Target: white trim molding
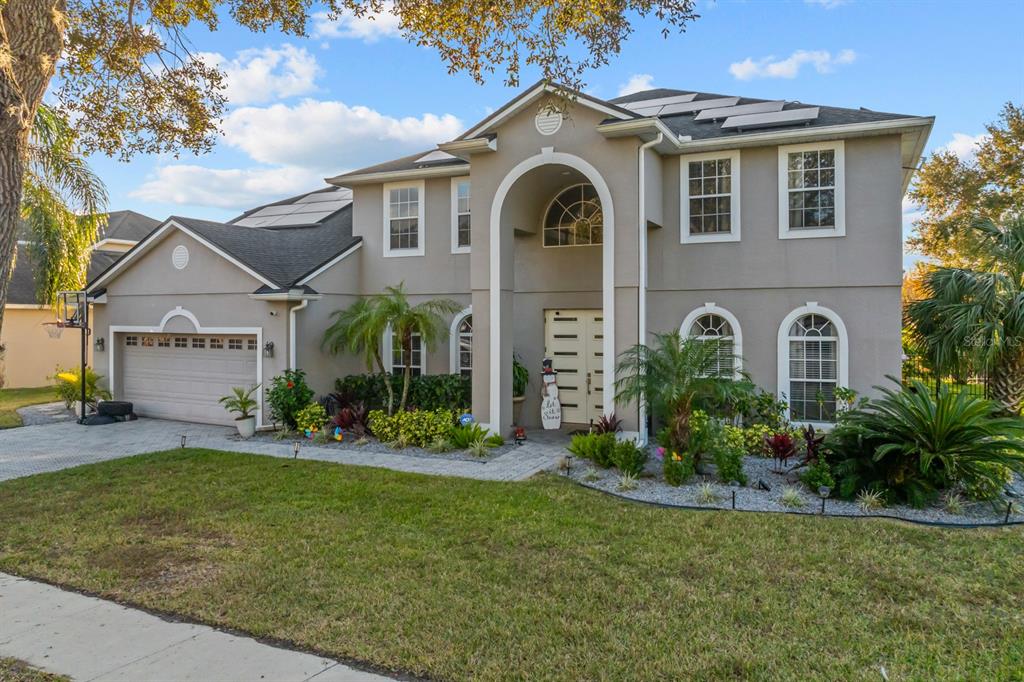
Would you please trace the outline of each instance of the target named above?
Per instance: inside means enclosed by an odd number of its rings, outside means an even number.
[[[256,373],[254,385],[263,385],[263,327],[203,327],[196,316],[179,305],[165,314],[158,326],[132,325],[108,325],[108,388],[111,394],[115,396],[117,379],[115,369],[116,365],[115,356],[118,348],[117,333],[164,333],[167,323],[177,317],[184,317],[194,326],[196,334],[227,335],[256,335]],[[258,407],[256,413],[256,426],[260,429],[263,425],[264,391],[259,389],[256,396]]]
[[[787,405],[787,417],[789,413],[789,403],[787,395],[790,388],[789,335],[789,328],[799,318],[808,314],[816,314],[826,317],[835,326],[838,340],[838,360],[837,387],[849,387],[849,340],[847,330],[841,317],[831,309],[821,306],[816,302],[807,302],[807,304],[791,311],[782,321],[778,329],[777,342],[777,397]],[[794,421],[795,424],[812,425],[818,428],[831,428],[831,422]]]
[[[733,351],[735,356],[735,379],[742,378],[743,356],[742,330],[738,318],[728,310],[717,305],[713,302],[706,302],[704,305],[693,310],[683,319],[679,329],[680,337],[685,338],[690,337],[690,328],[699,317],[706,314],[712,314],[720,316],[726,320],[732,328]]]
[[[395,182],[382,184],[383,236],[383,257],[402,257],[423,256],[425,252],[426,231],[425,218],[425,183],[423,179],[404,182]],[[417,189],[417,248],[410,248],[392,249],[390,245],[390,192],[394,190],[412,188]]]
[[[826,141],[782,146],[778,146],[778,229],[779,239],[844,237],[846,228],[845,221],[846,214],[845,205],[845,145],[843,140]],[[790,228],[789,223],[788,157],[790,153],[829,150],[834,151],[834,228]]]
[[[460,246],[458,242],[458,221],[460,214],[458,210],[458,191],[459,185],[464,183],[469,185],[470,198],[472,194],[472,186],[470,176],[460,176],[451,178],[451,192],[450,196],[451,208],[450,212],[451,218],[451,254],[463,254],[470,253],[471,249],[471,244],[466,246]],[[471,222],[472,221],[471,212],[469,212]]]
[[[450,354],[449,374],[461,374],[460,360],[460,350],[459,327],[466,318],[472,315],[472,306],[468,306],[455,315],[450,326],[449,335]]]
[[[723,151],[684,155],[680,155],[680,243],[685,244],[728,242],[740,242],[741,233],[741,152],[737,150],[725,150]],[[730,180],[730,231],[726,233],[691,234],[689,229],[690,217],[689,166],[690,162],[713,160],[728,159],[731,167]]]
[[[529,171],[545,165],[563,165],[580,171],[595,188],[602,204],[603,222],[602,278],[603,337],[604,413],[609,416],[615,412],[614,400],[606,397],[614,395],[615,329],[615,307],[614,272],[615,252],[614,211],[610,189],[603,177],[592,164],[573,154],[554,151],[554,147],[544,147],[539,154],[525,159],[512,168],[501,181],[492,199],[489,228],[490,239],[489,256],[490,309],[489,316],[489,420],[488,427],[495,432],[501,428],[500,416],[503,396],[500,383],[502,366],[501,359],[501,247],[501,212],[506,197],[516,182]]]

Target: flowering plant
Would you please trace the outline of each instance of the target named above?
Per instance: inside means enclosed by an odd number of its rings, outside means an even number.
[[[267,390],[267,398],[274,421],[283,423],[289,429],[297,429],[297,414],[313,400],[314,392],[306,383],[305,374],[302,370],[285,370],[282,374],[273,378],[271,385]]]

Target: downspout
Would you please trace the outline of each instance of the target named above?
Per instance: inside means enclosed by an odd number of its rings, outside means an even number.
[[[296,369],[297,361],[296,336],[296,313],[308,306],[309,299],[303,299],[301,303],[289,309],[289,354],[288,369]]]
[[[654,139],[639,146],[638,155],[638,343],[645,344],[647,329],[646,317],[647,259],[647,221],[646,217],[645,156],[646,150],[659,144],[663,141],[664,137],[662,133],[658,133]],[[644,444],[648,443],[649,436],[647,425],[647,411],[645,402],[641,400],[639,408],[639,443]]]

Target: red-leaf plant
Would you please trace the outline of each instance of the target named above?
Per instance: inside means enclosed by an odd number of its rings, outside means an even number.
[[[787,460],[796,454],[796,450],[794,438],[789,433],[778,433],[765,437],[765,442],[773,457],[777,463],[777,470],[781,471]]]

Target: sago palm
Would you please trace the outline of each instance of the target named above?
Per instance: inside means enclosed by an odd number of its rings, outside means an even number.
[[[383,310],[375,298],[360,298],[347,308],[331,313],[335,320],[325,331],[321,346],[333,354],[345,351],[361,356],[365,362],[369,372],[377,371],[382,377],[388,396],[387,410],[389,415],[393,412],[394,402],[394,391],[381,355],[381,340],[388,327],[388,321]]]
[[[968,366],[980,366],[989,369],[991,396],[1009,411],[1019,414],[1024,406],[1024,217],[1019,214],[1006,218],[1001,226],[986,218],[973,224],[979,266],[975,269],[938,267],[929,272],[922,283],[927,298],[910,304],[906,312],[917,334],[927,345],[930,356],[938,367],[947,371]]]
[[[731,363],[723,362],[725,349],[715,341],[683,338],[677,331],[665,334],[656,334],[652,345],[637,344],[620,355],[617,362],[615,387],[616,401],[623,403],[645,403],[650,406],[654,416],[669,426],[673,441],[678,447],[685,447],[688,440],[690,415],[694,409],[725,403],[738,392],[745,390],[747,383],[735,381]]]
[[[413,336],[419,334],[422,351],[432,351],[438,342],[447,337],[448,333],[447,319],[463,307],[451,299],[432,299],[413,305],[405,291],[404,282],[398,285],[386,287],[382,293],[374,296],[372,305],[379,308],[401,348],[404,364],[402,392],[398,409],[405,410],[411,379],[411,361]]]
[[[74,130],[64,117],[44,104],[37,112],[30,138],[28,162],[23,181],[21,208],[23,218],[30,232],[30,253],[36,265],[36,296],[41,303],[54,304],[59,291],[84,288],[92,247],[106,221],[105,207],[108,195],[102,181],[89,167],[77,146]]]

